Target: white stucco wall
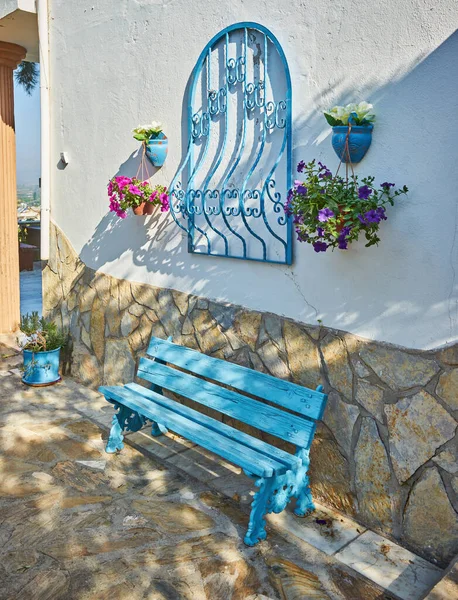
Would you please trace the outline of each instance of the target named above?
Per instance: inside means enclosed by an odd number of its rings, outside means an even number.
[[[430,348],[458,339],[458,131],[457,12],[455,0],[387,1],[370,3],[362,0],[236,0],[213,2],[206,0],[77,0],[50,0],[52,199],[52,217],[89,266],[118,277],[189,292],[291,317],[311,324],[321,319],[325,325],[414,348]],[[264,24],[279,38],[288,59],[293,82],[294,160],[318,158],[334,169],[338,163],[330,144],[330,131],[320,111],[336,103],[364,100],[374,103],[378,117],[370,152],[357,169],[361,174],[374,174],[378,180],[407,184],[411,192],[390,213],[381,230],[381,245],[368,249],[357,243],[348,251],[316,255],[311,247],[295,243],[295,265],[288,267],[190,255],[177,226],[153,227],[153,219],[131,218],[115,223],[107,214],[106,182],[119,172],[131,175],[138,143],[130,137],[132,127],[152,119],[163,121],[169,140],[169,156],[163,169],[155,175],[154,182],[169,183],[183,155],[184,91],[196,59],[207,41],[225,26],[238,21],[254,21]],[[62,151],[68,152],[70,163],[64,170],[56,166]]]

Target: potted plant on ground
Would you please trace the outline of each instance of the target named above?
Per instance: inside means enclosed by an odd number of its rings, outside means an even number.
[[[150,125],[140,125],[133,130],[134,138],[142,142],[147,155],[152,164],[157,167],[163,166],[168,152],[168,140],[163,132],[161,123],[153,121]]]
[[[66,335],[58,329],[56,324],[44,318],[40,318],[37,312],[33,312],[21,316],[20,328],[21,332],[18,338],[18,343],[23,351],[23,374],[22,381],[28,385],[35,386],[42,386],[54,384],[61,379],[59,372],[60,351],[66,342]]]
[[[124,176],[116,176],[109,181],[108,185],[109,207],[111,211],[116,213],[118,217],[124,219],[127,215],[128,208],[132,208],[135,215],[143,215],[152,214],[153,210],[155,206],[161,206],[161,212],[169,211],[169,197],[167,188],[161,185],[151,186],[147,180],[143,181],[136,178],[132,178]]]
[[[315,252],[325,252],[328,248],[346,250],[351,242],[357,240],[363,233],[367,242],[364,246],[369,247],[379,242],[378,232],[381,221],[386,220],[386,205],[394,205],[395,198],[408,192],[407,186],[395,190],[395,183],[383,182],[378,188],[374,184],[375,178],[371,176],[363,177],[360,182],[356,175],[344,178],[332,173],[323,163],[313,160],[307,164],[303,161],[298,163],[297,172],[305,174],[304,180],[295,180],[293,188],[289,190],[284,209],[287,215],[292,216],[298,241],[312,244]]]
[[[352,103],[345,106],[336,106],[329,110],[323,113],[327,121],[333,128],[332,145],[340,160],[346,163],[359,163],[365,155],[371,145],[373,126],[375,119],[375,115],[373,111],[373,105],[364,101],[357,104]]]

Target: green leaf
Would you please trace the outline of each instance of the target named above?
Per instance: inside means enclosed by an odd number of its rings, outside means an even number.
[[[134,134],[133,137],[139,141],[146,141],[147,137],[145,134]]]
[[[343,125],[343,122],[338,119],[334,118],[334,117],[327,113],[324,113],[324,115],[328,123],[331,127],[342,125]]]

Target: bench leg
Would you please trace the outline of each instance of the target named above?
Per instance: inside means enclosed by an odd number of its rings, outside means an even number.
[[[315,506],[313,502],[311,491],[309,485],[309,479],[307,475],[310,460],[309,457],[309,451],[304,449],[300,449],[295,453],[302,458],[302,467],[299,469],[297,479],[297,488],[296,495],[297,499],[296,506],[294,511],[296,515],[302,517],[306,516],[315,510]]]
[[[265,521],[264,516],[270,511],[268,505],[275,482],[276,477],[271,477],[266,479],[262,478],[257,480],[255,485],[259,487],[259,491],[255,494],[252,506],[247,533],[244,539],[244,543],[249,546],[254,546],[260,541],[265,539],[267,535],[265,528]]]
[[[105,450],[108,453],[114,453],[118,450],[122,450],[124,446],[123,439],[123,425],[125,421],[126,411],[125,407],[121,406],[118,412],[113,415],[112,421],[112,425],[109,436],[107,444]]]
[[[164,434],[168,431],[166,427],[154,421],[152,423],[151,431],[151,435],[154,437],[159,437],[159,436]]]
[[[140,430],[145,424],[147,420],[144,416],[133,410],[115,402],[115,408],[119,411],[113,415],[112,426],[107,444],[105,449],[107,453],[114,453],[118,450],[122,450],[124,446],[123,439],[123,434],[124,430],[135,432]]]

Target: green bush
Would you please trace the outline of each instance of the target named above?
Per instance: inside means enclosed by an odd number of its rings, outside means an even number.
[[[39,317],[38,312],[33,312],[21,316],[20,328],[22,335],[18,337],[18,344],[24,349],[36,352],[52,351],[65,346],[67,339],[67,335],[62,331],[58,329],[57,325],[53,322],[48,320],[43,317]]]

